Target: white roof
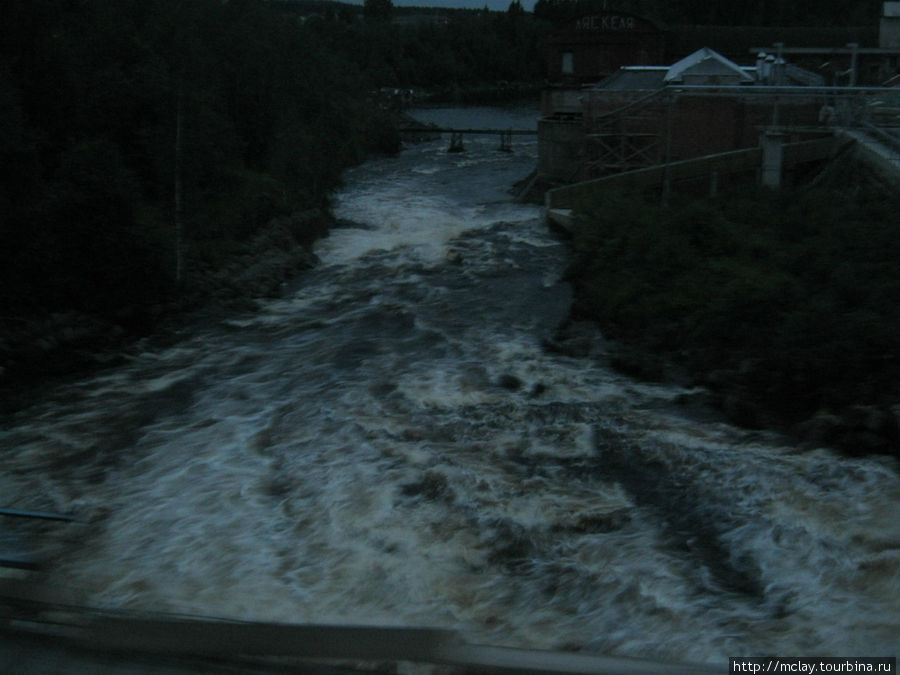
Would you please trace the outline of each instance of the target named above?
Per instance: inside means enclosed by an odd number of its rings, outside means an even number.
[[[743,82],[754,82],[753,77],[748,74],[739,66],[717,52],[707,47],[704,47],[677,62],[670,67],[664,79],[666,83],[682,81],[685,74],[718,76],[731,75]]]

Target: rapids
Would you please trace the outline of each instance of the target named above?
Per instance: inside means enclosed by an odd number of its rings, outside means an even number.
[[[172,346],[136,348],[128,363],[60,386],[35,403],[3,419],[0,434],[0,506],[72,512],[88,522],[55,559],[46,579],[88,605],[282,621],[453,627],[472,642],[718,663],[737,655],[896,655],[900,633],[900,480],[889,458],[846,459],[823,449],[800,451],[773,434],[739,431],[710,414],[688,414],[689,390],[632,381],[605,366],[603,338],[595,334],[593,358],[574,358],[546,349],[571,300],[563,280],[568,250],[549,233],[538,207],[513,203],[507,189],[535,166],[537,145],[533,137],[514,137],[514,153],[497,152],[497,137],[466,137],[466,153],[447,154],[447,139],[408,147],[398,156],[373,160],[348,172],[334,209],[345,225],[317,244],[320,265],[298,277],[278,300],[260,300],[256,311],[192,326]],[[465,109],[420,111],[423,121],[518,128],[535,125],[536,110]]]

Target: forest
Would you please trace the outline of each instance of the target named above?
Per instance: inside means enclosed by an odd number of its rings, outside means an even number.
[[[738,3],[727,0],[718,0],[710,2],[698,2],[691,0],[625,0],[614,2],[607,0],[537,0],[533,11],[537,18],[553,21],[572,18],[613,8],[647,17],[667,26],[738,26],[805,27],[863,26],[875,23],[880,15],[882,2],[877,0],[754,0]]]
[[[701,22],[871,23],[878,12],[875,2],[790,3],[759,0],[725,11],[726,3],[668,3],[645,0],[539,0],[531,13],[513,0],[506,11],[394,7],[389,0],[367,0],[361,5],[311,0],[6,0],[0,30],[0,225],[0,376],[30,360],[35,367],[51,367],[41,348],[24,361],[14,356],[59,329],[53,316],[86,325],[85,316],[98,320],[96,333],[140,335],[153,330],[166,317],[203,303],[210,292],[203,280],[256,247],[255,243],[277,219],[289,219],[288,232],[270,236],[280,247],[308,243],[328,229],[328,196],[340,182],[341,170],[374,154],[394,152],[400,147],[395,115],[384,89],[413,88],[457,101],[472,100],[464,94],[511,96],[535,92],[544,79],[544,45],[548,32],[566,18],[612,7],[643,14],[671,24]]]
[[[53,326],[60,314],[83,326],[97,319],[101,331],[139,335],[151,330],[163,318],[205,299],[201,271],[224,269],[276,218],[312,212],[321,216],[293,219],[290,235],[303,244],[322,233],[330,193],[340,182],[341,170],[375,153],[390,153],[400,148],[394,113],[379,93],[380,88],[403,86],[451,88],[501,80],[537,80],[539,47],[532,19],[517,5],[509,12],[458,12],[439,22],[391,23],[391,2],[356,7],[334,3],[304,4],[258,0],[7,0],[0,28],[0,269],[0,374],[31,360],[33,368],[51,367],[41,348],[23,360],[15,357],[57,330],[80,333],[80,326]]]

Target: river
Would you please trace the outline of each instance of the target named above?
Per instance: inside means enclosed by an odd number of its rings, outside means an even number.
[[[574,358],[545,347],[567,313],[571,292],[562,279],[568,258],[566,247],[550,234],[538,207],[514,203],[507,190],[536,165],[536,139],[514,136],[512,153],[497,152],[498,137],[467,137],[465,153],[446,153],[448,140],[426,142],[348,171],[334,210],[346,223],[316,245],[321,264],[296,279],[279,300],[260,300],[255,311],[194,325],[169,346],[135,349],[127,363],[60,386],[4,420],[0,434],[0,506],[72,512],[87,521],[52,564],[46,580],[88,605],[282,621],[452,627],[472,642],[715,663],[737,655],[896,655],[900,633],[900,483],[893,459],[840,457],[825,449],[799,450],[773,434],[749,433],[684,404],[696,393],[671,385],[648,385],[617,374],[605,365],[602,335],[591,335],[593,358]],[[421,119],[468,126],[534,126],[535,109],[422,110]]]

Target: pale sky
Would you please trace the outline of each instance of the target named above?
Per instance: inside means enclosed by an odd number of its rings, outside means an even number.
[[[414,6],[442,7],[457,8],[482,9],[486,5],[490,10],[505,11],[509,6],[511,0],[392,0],[394,5],[403,7]],[[536,0],[520,0],[524,9],[528,11],[532,10]],[[357,4],[362,4],[362,0],[348,0]]]
[[[459,8],[482,9],[485,5],[492,10],[507,10],[511,0],[404,0],[393,0],[394,6],[426,6]],[[536,0],[521,0],[522,7],[528,11],[532,10]]]

